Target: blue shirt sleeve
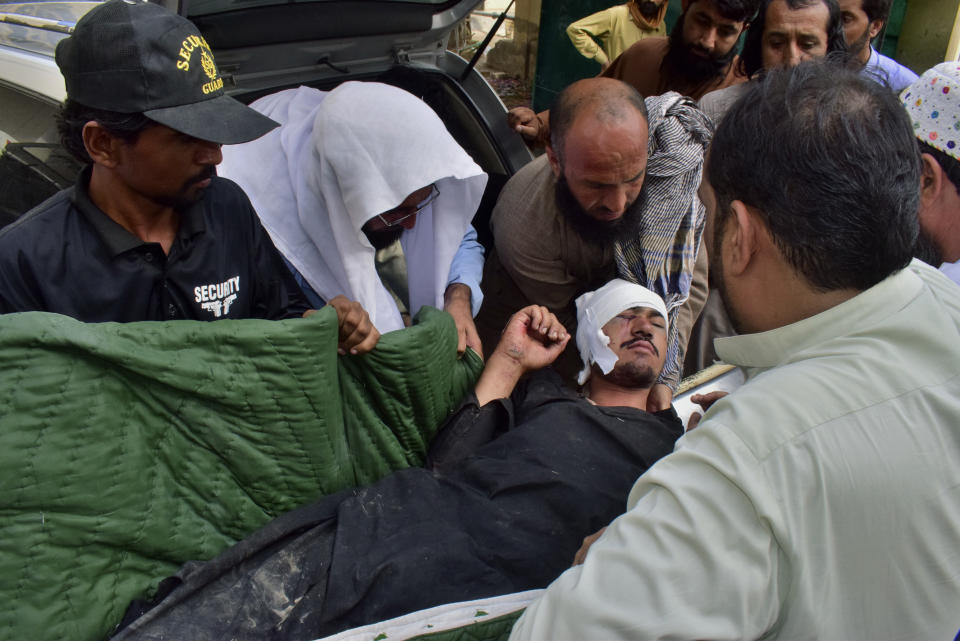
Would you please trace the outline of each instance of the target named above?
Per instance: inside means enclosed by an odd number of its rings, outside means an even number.
[[[477,233],[474,227],[470,225],[461,242],[457,252],[452,260],[448,277],[448,285],[458,283],[467,285],[471,291],[471,309],[473,316],[477,315],[483,301],[483,294],[480,287],[484,263],[484,249],[477,239]]]
[[[303,292],[311,306],[312,309],[321,309],[326,303],[322,297],[314,290],[301,274],[286,257],[281,255],[284,262]]]

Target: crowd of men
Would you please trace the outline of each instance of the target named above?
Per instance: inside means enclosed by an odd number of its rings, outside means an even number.
[[[69,95],[58,121],[65,147],[88,164],[77,183],[0,232],[0,313],[47,310],[89,322],[235,318],[295,319],[326,303],[337,309],[342,354],[374,350],[380,331],[402,331],[422,304],[449,310],[467,347],[490,356],[475,390],[439,437],[422,482],[438,520],[460,512],[460,495],[481,496],[506,467],[583,475],[642,455],[642,465],[622,512],[578,555],[579,565],[537,577],[550,586],[519,620],[511,638],[955,638],[960,625],[960,303],[950,264],[960,259],[960,63],[943,63],[918,77],[871,47],[890,13],[885,0],[688,0],[670,36],[643,38],[612,61],[600,75],[564,89],[548,113],[516,108],[508,115],[518,133],[547,150],[505,184],[492,218],[495,249],[485,260],[470,223],[487,179],[423,102],[395,88],[349,82],[328,93],[300,87],[245,106],[210,85],[211,50],[192,24],[156,5],[111,0],[90,11],[56,50]],[[745,369],[746,384],[710,405],[696,429],[680,436],[671,406],[689,344]],[[471,545],[434,559],[399,550],[395,580],[380,589],[402,593],[425,566],[439,578],[452,568],[506,556],[512,537],[471,522]],[[613,438],[624,423],[657,440],[649,455],[576,446],[578,439]],[[493,515],[508,498],[516,520],[548,500],[543,493],[502,490],[470,509]],[[549,499],[578,506],[569,514],[581,530],[609,517],[583,492]],[[497,586],[533,587],[519,560]],[[120,65],[103,39],[140,53]],[[528,537],[529,555],[560,549]],[[301,581],[337,594],[326,575]],[[719,320],[693,327],[705,304]],[[397,615],[388,599],[369,616]],[[561,378],[531,374],[555,362]],[[386,535],[399,524],[380,524],[370,531]],[[395,498],[418,505],[416,491]]]

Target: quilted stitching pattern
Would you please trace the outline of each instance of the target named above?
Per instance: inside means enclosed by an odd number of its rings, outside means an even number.
[[[476,380],[483,363],[473,354],[456,359],[456,331],[449,315],[425,308],[417,327],[385,335],[375,352],[361,357],[337,358],[335,313],[329,308],[305,320],[84,324],[62,316],[34,313],[0,316],[0,597],[7,606],[0,611],[0,639],[98,639],[108,634],[131,599],[148,596],[158,582],[188,560],[210,558],[277,515],[322,495],[375,480],[392,470],[421,463],[436,428]]]

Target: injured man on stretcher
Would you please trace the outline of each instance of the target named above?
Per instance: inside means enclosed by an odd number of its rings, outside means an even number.
[[[400,470],[369,486],[340,492],[281,516],[209,562],[188,564],[163,584],[152,603],[133,602],[116,639],[272,639],[309,640],[436,605],[544,587],[570,565],[582,540],[622,513],[627,495],[639,475],[671,450],[684,429],[673,408],[653,414],[645,412],[647,396],[663,365],[667,347],[667,314],[662,298],[639,285],[616,279],[577,300],[579,322],[576,340],[584,362],[582,395],[569,391],[548,367],[571,338],[552,314],[538,305],[525,308],[511,318],[474,389],[433,440],[425,467]]]

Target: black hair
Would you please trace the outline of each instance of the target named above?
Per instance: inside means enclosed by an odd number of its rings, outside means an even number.
[[[881,20],[884,24],[888,19],[892,4],[892,0],[862,0],[861,7],[867,16],[869,21]]]
[[[960,161],[953,157],[921,140],[917,139],[920,153],[930,154],[936,161],[947,176],[950,181],[960,194]]]
[[[129,144],[135,143],[141,132],[155,123],[141,113],[121,113],[90,107],[67,98],[62,105],[56,117],[56,122],[61,144],[68,152],[83,163],[91,163],[92,161],[85,148],[82,131],[87,122],[94,121],[101,125],[107,132]]]
[[[731,202],[736,199],[757,210],[784,259],[816,290],[867,289],[909,263],[918,233],[918,220],[920,163],[917,143],[906,111],[890,90],[841,65],[822,60],[805,62],[791,69],[770,70],[738,99],[720,122],[710,148],[707,175],[717,197],[715,227],[718,238],[729,216]]]
[[[765,18],[769,5],[775,0],[762,0],[756,18],[752,23],[746,34],[743,48],[738,65],[738,71],[743,75],[750,77],[762,70],[762,40],[765,27]],[[828,8],[829,16],[826,27],[827,41],[827,54],[835,58],[847,58],[847,47],[844,34],[841,14],[837,0],[785,0],[790,10],[798,10],[822,3]]]
[[[757,10],[758,0],[709,0],[715,7],[718,13],[724,18],[738,22],[750,22],[753,18]],[[692,0],[686,10],[696,2],[701,0]]]
[[[619,91],[613,90],[586,92],[574,85],[570,85],[559,93],[550,108],[550,144],[554,154],[562,165],[565,136],[582,109],[588,106],[595,108],[599,119],[621,120],[624,116],[624,108],[633,108],[640,112],[646,122],[649,122],[646,106],[643,96],[632,86],[622,81],[616,81],[619,86]]]

